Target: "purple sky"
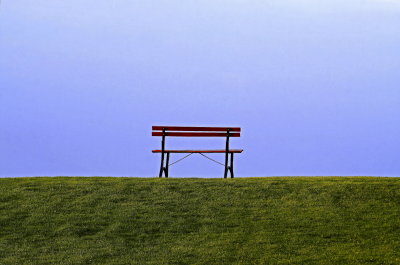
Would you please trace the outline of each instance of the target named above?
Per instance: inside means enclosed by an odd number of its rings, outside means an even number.
[[[56,176],[60,175],[103,176],[157,176],[159,168],[159,155],[150,152],[160,147],[160,137],[151,137],[151,125],[242,126],[242,138],[233,138],[231,148],[244,148],[244,153],[236,156],[236,176],[324,175],[363,175],[400,176],[400,0],[221,0],[189,1],[165,0],[128,1],[80,0],[58,1],[41,0],[29,1],[13,0],[0,3],[0,176]],[[169,169],[171,177],[221,177],[224,169],[196,154]],[[202,147],[219,149],[224,147],[224,139],[168,138],[166,146],[170,148]],[[212,155],[221,162],[224,155]],[[173,154],[172,161],[183,156]]]

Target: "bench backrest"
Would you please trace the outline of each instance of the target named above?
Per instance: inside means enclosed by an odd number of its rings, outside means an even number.
[[[164,136],[187,137],[240,137],[240,131],[241,131],[240,127],[197,127],[175,126],[152,126],[152,136]]]

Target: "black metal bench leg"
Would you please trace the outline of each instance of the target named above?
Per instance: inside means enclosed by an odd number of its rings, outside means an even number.
[[[226,154],[225,161],[225,165],[224,178],[227,178],[228,171],[229,171],[230,177],[233,178],[234,178],[233,163],[233,159],[234,153],[230,153],[230,162],[228,167],[228,154]]]
[[[230,162],[229,170],[230,172],[231,178],[234,178],[233,165],[233,159],[234,153],[231,153]]]
[[[165,169],[165,177],[168,178],[169,174],[169,160],[170,154],[168,151],[167,155]]]
[[[225,156],[225,167],[224,174],[224,178],[227,178],[227,174],[229,169],[228,162],[228,153],[226,153]]]
[[[167,179],[169,175],[168,173],[170,172],[168,172],[169,168],[169,160],[170,154],[168,151],[166,154],[166,162],[164,166],[164,154],[162,154],[161,159],[161,164],[159,176],[161,179],[164,173],[164,175]]]
[[[164,169],[164,154],[162,151],[161,156],[161,162],[159,176],[161,179]]]

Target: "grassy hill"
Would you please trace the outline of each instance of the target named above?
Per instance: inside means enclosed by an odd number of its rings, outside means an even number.
[[[63,177],[59,178],[24,178],[0,179],[0,264],[234,264],[400,264],[400,178],[342,177],[310,177],[223,179],[92,178]]]

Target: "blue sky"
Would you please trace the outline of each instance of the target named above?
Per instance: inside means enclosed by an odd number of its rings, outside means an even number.
[[[64,1],[26,0],[1,1],[0,10],[0,176],[56,176],[60,175],[105,176],[157,176],[159,168],[159,156],[150,151],[160,147],[160,137],[151,137],[151,125],[242,126],[242,137],[233,139],[231,147],[246,149],[235,161],[236,176],[331,175],[365,175],[400,176],[400,1],[392,0],[298,0],[279,0],[129,1],[78,0]],[[171,177],[222,177],[223,168],[199,156],[192,156],[170,168]],[[168,148],[204,147],[221,149],[225,145],[222,139],[187,139],[171,138],[166,140]],[[213,155],[215,159],[223,161],[223,155]],[[171,156],[172,161],[182,156]]]

